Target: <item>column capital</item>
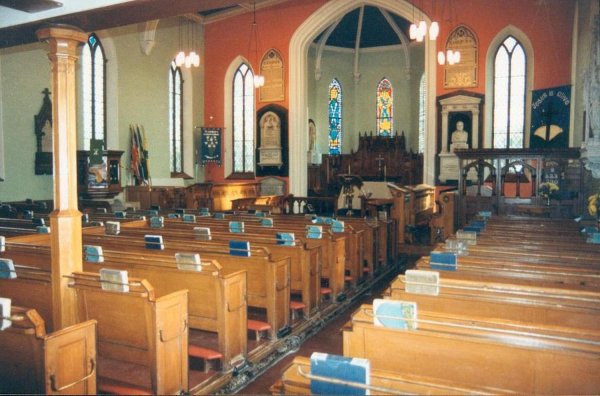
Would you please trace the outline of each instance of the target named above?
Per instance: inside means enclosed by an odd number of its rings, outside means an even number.
[[[51,26],[42,28],[36,31],[36,34],[39,40],[48,42],[50,47],[50,53],[56,53],[68,55],[76,55],[76,48],[81,44],[87,42],[88,34],[76,27],[68,25],[53,25]]]

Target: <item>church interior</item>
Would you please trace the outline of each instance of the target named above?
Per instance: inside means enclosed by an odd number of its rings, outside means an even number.
[[[53,0],[0,0],[0,394],[568,394],[600,394],[600,1],[594,0]]]

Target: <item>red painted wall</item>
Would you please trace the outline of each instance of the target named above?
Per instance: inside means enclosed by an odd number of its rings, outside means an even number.
[[[485,94],[485,63],[489,44],[500,31],[511,24],[522,30],[531,41],[534,52],[534,89],[570,84],[570,74],[572,34],[575,2],[568,0],[547,0],[547,9],[536,5],[536,0],[453,0],[456,7],[456,18],[452,24],[448,25],[448,9],[441,10],[442,1],[414,1],[416,6],[423,5],[423,11],[441,24],[441,31],[437,41],[438,51],[443,50],[447,37],[457,22],[466,24],[476,33],[479,44],[479,86],[468,91]],[[248,52],[249,36],[252,20],[252,13],[242,15],[205,25],[205,124],[209,123],[209,117],[213,116],[212,125],[224,126],[223,111],[224,102],[223,91],[225,74],[231,62],[239,55],[248,58],[255,70],[259,67],[253,53]],[[286,100],[277,103],[289,109],[289,43],[296,29],[327,0],[293,0],[257,11],[257,21],[259,25],[259,50],[261,54],[271,47],[278,49],[283,56],[286,68]],[[206,171],[206,179],[212,181],[224,181],[223,168],[208,163]],[[453,92],[443,88],[443,66],[437,66],[437,96]],[[257,102],[257,110],[268,104]]]

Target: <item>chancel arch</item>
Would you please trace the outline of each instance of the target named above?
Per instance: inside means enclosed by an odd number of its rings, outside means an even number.
[[[290,189],[290,193],[302,196],[307,193],[307,173],[306,152],[308,148],[308,125],[305,121],[309,118],[308,101],[308,78],[312,77],[313,73],[309,73],[307,62],[309,48],[316,37],[330,25],[357,7],[368,5],[394,13],[403,18],[412,22],[415,17],[413,5],[405,1],[390,2],[383,0],[334,0],[325,4],[303,22],[294,34],[290,42]],[[424,65],[427,85],[426,94],[427,95],[425,114],[433,114],[435,106],[435,44],[426,39],[424,46]],[[425,160],[425,182],[430,184],[434,183],[434,164],[433,159],[435,136],[433,119],[426,117],[425,121],[427,134]],[[423,15],[423,19],[428,23],[432,20],[418,9],[418,15]]]
[[[494,116],[494,108],[496,107],[495,96],[498,92],[495,92],[495,73],[497,57],[498,54],[517,48],[517,54],[522,49],[526,61],[525,65],[524,114],[523,147],[529,148],[531,115],[531,102],[533,86],[534,72],[534,58],[533,47],[529,39],[525,33],[513,25],[509,25],[497,34],[488,47],[488,51],[486,57],[486,73],[485,140],[485,148],[493,148],[493,134],[495,133]],[[513,43],[508,50],[506,46]],[[510,40],[511,37],[514,41]]]

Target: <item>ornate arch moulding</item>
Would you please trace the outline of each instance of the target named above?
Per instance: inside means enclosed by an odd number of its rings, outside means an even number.
[[[395,13],[410,21],[418,23],[412,16],[421,14],[426,22],[431,22],[430,18],[411,4],[404,0],[400,0],[392,2],[388,0],[331,0],[318,9],[300,25],[292,37],[289,45],[290,57],[289,77],[290,85],[290,132],[290,193],[299,196],[305,196],[307,192],[307,161],[306,154],[308,147],[307,71],[307,58],[309,46],[317,35],[327,28],[335,21],[350,11],[361,6],[370,5]],[[434,117],[429,116],[435,113],[436,73],[436,52],[435,41],[425,40],[425,71],[427,86],[425,114],[426,146],[424,156],[424,182],[428,184],[434,184],[435,178],[435,142]]]

